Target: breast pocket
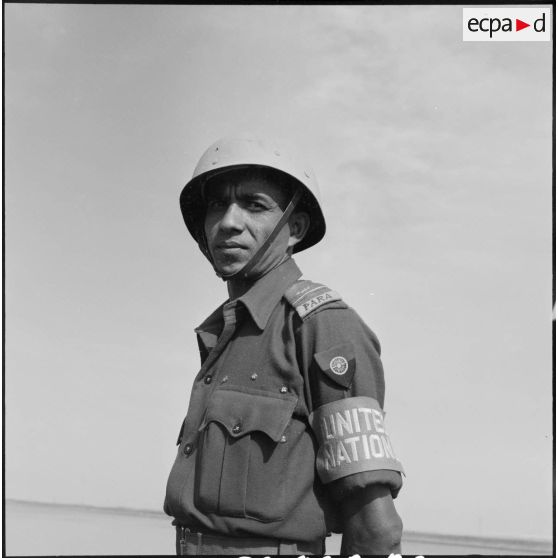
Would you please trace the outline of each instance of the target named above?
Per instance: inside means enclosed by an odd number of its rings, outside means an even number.
[[[288,428],[298,398],[292,394],[277,394],[244,388],[240,391],[231,387],[217,389],[213,394],[200,430],[200,445],[196,470],[196,505],[203,513],[213,513],[224,516],[250,518],[265,522],[277,521],[285,517],[287,502],[287,480],[285,472],[289,446],[288,441]]]

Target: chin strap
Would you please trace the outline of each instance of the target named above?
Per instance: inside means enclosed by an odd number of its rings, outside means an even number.
[[[252,257],[242,269],[230,275],[222,274],[216,271],[216,274],[225,281],[235,278],[241,278],[246,279],[249,273],[260,260],[279,233],[292,214],[296,206],[302,195],[302,188],[297,188],[281,217],[270,234]]]

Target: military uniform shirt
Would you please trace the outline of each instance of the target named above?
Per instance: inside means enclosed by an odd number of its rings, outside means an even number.
[[[339,499],[349,497],[351,492],[372,483],[388,483],[395,497],[401,485],[401,467],[380,424],[384,399],[384,379],[378,340],[355,312],[326,287],[299,280],[301,273],[293,260],[289,259],[259,279],[242,297],[221,306],[196,329],[202,364],[193,384],[188,412],[181,429],[177,456],[168,480],[164,511],[175,518],[175,524],[208,529],[230,536],[269,537],[295,541],[314,541],[342,528],[342,519],[339,515]],[[373,400],[377,408],[364,404]]]

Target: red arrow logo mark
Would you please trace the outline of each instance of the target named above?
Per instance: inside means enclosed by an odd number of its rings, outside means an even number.
[[[516,18],[516,31],[519,31],[526,28],[526,27],[530,27],[530,24],[527,23],[521,20]]]

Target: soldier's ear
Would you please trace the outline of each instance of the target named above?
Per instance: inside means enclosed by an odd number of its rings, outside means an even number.
[[[307,213],[302,211],[298,211],[293,213],[289,219],[289,227],[290,235],[288,245],[288,247],[293,247],[299,242],[303,239],[307,232],[310,224],[310,219]]]

